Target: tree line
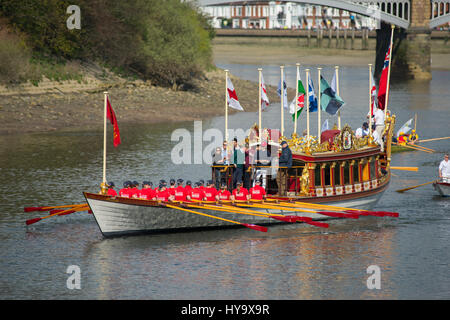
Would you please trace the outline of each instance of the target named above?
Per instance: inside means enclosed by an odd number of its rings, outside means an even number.
[[[0,5],[0,16],[6,19],[9,26],[25,35],[25,43],[31,50],[34,58],[65,60],[74,59],[96,61],[115,70],[134,75],[160,85],[170,86],[188,83],[190,79],[198,76],[206,69],[212,66],[212,57],[211,41],[214,36],[214,31],[205,15],[190,2],[177,0],[22,0],[1,0]],[[68,17],[67,8],[74,4],[80,6],[81,18],[81,29],[68,29],[66,23]]]

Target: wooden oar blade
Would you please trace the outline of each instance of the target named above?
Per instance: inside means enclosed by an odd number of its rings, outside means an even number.
[[[58,215],[62,215],[60,216],[70,214],[76,212],[76,210],[63,210],[62,213],[56,214]]]
[[[379,211],[375,211],[375,213],[381,214],[385,216],[395,217],[399,217],[399,213],[395,212]]]
[[[50,210],[49,213],[50,214],[54,214],[65,211],[66,210],[58,209],[52,209],[54,210]]]
[[[292,216],[298,221],[299,221],[312,225],[319,227],[326,228],[327,228],[330,226],[326,223],[319,222],[317,221],[313,221],[312,218],[308,217]]]
[[[350,210],[345,210],[345,212],[350,213],[366,216],[373,216],[382,217],[387,216],[398,217],[398,213],[382,211],[362,211],[354,210],[356,211]]]
[[[242,223],[240,224],[251,229],[263,232],[267,232],[267,227],[266,227],[252,224]]]
[[[28,212],[39,211],[40,207],[25,207],[24,210],[24,212]]]
[[[296,219],[291,217],[292,216],[270,216],[270,218],[271,218],[282,221],[287,222],[293,223],[297,221]]]
[[[34,224],[35,223],[43,219],[41,218],[33,218],[35,219],[30,219],[26,221],[26,225]]]
[[[310,221],[305,223],[319,227],[325,228],[329,228],[329,224],[321,222],[315,221]]]
[[[332,217],[342,218],[346,218],[357,219],[360,217],[356,214],[352,213],[346,213],[327,211],[320,211],[316,213]]]

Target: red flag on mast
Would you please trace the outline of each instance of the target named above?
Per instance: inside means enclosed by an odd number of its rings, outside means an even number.
[[[386,109],[385,108],[386,96],[387,87],[388,73],[390,61],[390,53],[391,47],[389,47],[386,54],[383,67],[382,72],[379,83],[378,102],[378,108],[382,110]]]
[[[114,112],[109,101],[108,96],[107,99],[107,120],[108,118],[113,126],[113,139],[114,147],[117,147],[121,142],[119,129],[115,113]]]

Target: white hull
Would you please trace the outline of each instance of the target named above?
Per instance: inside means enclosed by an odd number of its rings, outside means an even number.
[[[450,183],[433,183],[433,186],[438,193],[442,196],[446,197],[450,196]]]
[[[200,228],[212,228],[236,226],[236,224],[200,215],[170,208],[160,207],[152,205],[148,205],[146,201],[142,201],[142,206],[138,199],[131,203],[112,201],[107,197],[103,199],[87,196],[86,199],[92,211],[98,225],[101,231],[104,236],[114,236],[138,233],[157,232],[169,232]],[[244,223],[264,225],[284,222],[270,218],[248,215],[192,208],[188,209]],[[373,208],[381,196],[383,192],[380,192],[367,197],[326,203],[328,204],[351,208],[355,208],[369,210]],[[261,209],[255,209],[251,209],[273,214],[298,215],[312,218],[318,220],[330,219],[330,217],[313,213],[307,213],[283,210]]]

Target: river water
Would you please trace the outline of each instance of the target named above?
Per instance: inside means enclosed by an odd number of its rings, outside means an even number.
[[[429,181],[437,177],[437,167],[445,152],[450,151],[450,139],[425,144],[437,153],[409,152],[393,154],[392,166],[419,166],[419,172],[395,171],[389,188],[377,205],[377,209],[400,212],[399,219],[364,217],[357,220],[332,220],[328,230],[301,224],[269,227],[269,232],[263,233],[248,229],[236,229],[122,237],[107,239],[103,238],[92,216],[86,213],[79,213],[47,219],[26,227],[25,220],[46,215],[42,212],[24,213],[22,207],[31,206],[71,204],[84,202],[82,191],[96,192],[102,177],[102,123],[97,130],[0,136],[0,299],[450,299],[449,265],[450,261],[450,200],[438,197],[430,184],[399,195],[396,189]],[[108,180],[120,186],[124,180],[150,180],[156,183],[160,179],[181,178],[195,180],[211,176],[207,164],[176,165],[171,162],[171,151],[178,142],[170,140],[174,129],[185,128],[194,135],[194,122],[176,124],[121,126],[122,144],[115,149],[109,140],[107,171]],[[450,71],[434,71],[431,83],[409,82],[392,84],[390,105],[397,118],[397,128],[418,113],[417,129],[420,137],[427,138],[450,136],[449,115],[449,87]],[[343,124],[348,123],[354,128],[361,125],[367,111],[367,69],[362,67],[342,67],[340,71],[340,92],[346,103],[342,111]],[[232,115],[229,121],[231,128],[247,128],[258,120],[255,113],[238,112]],[[257,79],[256,67],[248,65],[220,65],[236,76],[252,80]],[[279,102],[277,97],[271,97],[273,104],[263,113],[264,126],[279,127]],[[81,289],[67,289],[67,267],[74,264],[80,268]],[[367,268],[373,265],[380,267],[381,289],[367,289]],[[279,66],[263,66],[265,82],[277,86],[279,79]],[[209,128],[223,129],[223,116],[201,122],[203,132]],[[287,85],[294,87],[295,66],[286,66]],[[322,66],[325,77],[331,81],[333,66]],[[317,114],[311,114],[311,131],[317,130]],[[286,132],[292,132],[292,122],[286,114]],[[303,115],[299,123],[300,130],[306,127]],[[317,74],[314,65],[313,78],[317,87]],[[337,119],[329,117],[331,127]],[[113,136],[109,125],[108,139]]]

